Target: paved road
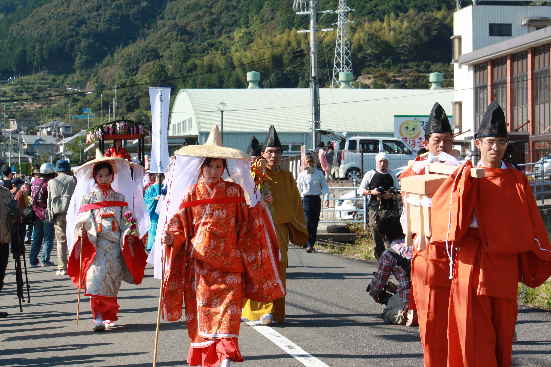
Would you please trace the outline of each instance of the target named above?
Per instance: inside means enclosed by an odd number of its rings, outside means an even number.
[[[23,314],[17,311],[12,272],[7,275],[5,289],[0,297],[0,310],[10,312],[9,319],[0,319],[0,366],[24,366],[28,367],[49,366],[118,366],[141,367],[151,366],[152,351],[158,290],[158,282],[151,277],[151,268],[147,272],[148,276],[140,287],[124,285],[120,293],[121,315],[120,328],[106,333],[92,333],[88,302],[81,304],[81,321],[78,329],[75,324],[75,291],[67,278],[55,277],[55,268],[32,268],[29,273],[32,282],[31,305],[25,306]],[[297,249],[290,249],[291,266],[288,271],[287,323],[274,329],[329,366],[422,366],[422,356],[416,328],[385,325],[378,316],[381,307],[369,300],[364,290],[374,266],[370,264],[318,253],[309,254]],[[551,366],[551,336],[548,330],[551,325],[551,313],[523,308],[519,315],[518,332],[519,342],[515,344],[516,365],[529,366]],[[247,361],[239,365],[244,367],[261,366],[299,367],[303,364],[285,352],[248,325],[242,324],[240,344]],[[186,331],[182,323],[163,323],[161,327],[161,344],[159,366],[183,366],[188,345]]]

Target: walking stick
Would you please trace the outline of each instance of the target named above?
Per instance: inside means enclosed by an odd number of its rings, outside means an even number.
[[[81,236],[79,239],[79,279],[77,289],[77,308],[76,319],[76,323],[77,329],[79,324],[80,304],[80,297],[82,270],[82,254],[83,250],[82,247],[83,243],[82,238]]]
[[[164,256],[164,252],[163,250],[162,263],[162,273],[160,290],[159,295],[158,310],[156,320],[156,328],[155,335],[154,350],[153,363],[153,367],[157,367],[158,347],[159,342],[160,324],[160,320],[162,300],[162,295],[164,276],[165,271],[164,266],[165,268]]]

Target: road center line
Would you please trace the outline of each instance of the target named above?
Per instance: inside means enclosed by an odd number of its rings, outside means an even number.
[[[248,321],[245,323],[264,336],[273,343],[288,354],[290,355],[307,367],[330,367],[326,363],[306,352],[299,346],[279,333],[271,327],[263,325],[258,325],[254,322]]]

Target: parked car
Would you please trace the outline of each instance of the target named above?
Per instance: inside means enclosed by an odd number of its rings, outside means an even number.
[[[342,178],[352,180],[361,180],[363,173],[374,168],[375,168],[375,155],[380,152],[385,152],[389,160],[389,170],[393,170],[407,165],[410,160],[414,160],[416,156],[414,152],[405,144],[401,140],[391,137],[382,137],[352,136],[339,143],[337,155],[336,153],[333,172],[336,178]],[[363,168],[362,165],[362,155],[363,157]]]
[[[536,177],[549,176],[551,175],[551,155],[541,157],[538,161],[534,162],[533,171]]]

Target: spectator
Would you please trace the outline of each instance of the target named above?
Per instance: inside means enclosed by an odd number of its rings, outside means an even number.
[[[320,142],[320,143],[318,147],[318,154],[319,166],[324,173],[328,172],[329,167],[328,162],[326,156],[326,150],[325,146],[323,142]]]
[[[25,208],[30,208],[30,212],[27,213],[27,215],[23,214],[23,221],[28,223],[25,224],[26,227],[25,244],[30,244],[31,242],[33,226],[35,215],[32,209],[31,186],[30,182],[26,182],[22,184],[22,185],[19,191],[18,190],[19,195],[23,197],[25,201]]]
[[[3,170],[2,172],[3,176],[2,182],[2,186],[10,190],[12,189],[12,185],[13,173],[10,167],[6,166]]]
[[[375,158],[376,164],[376,168],[365,173],[358,191],[361,194],[370,196],[368,207],[369,229],[375,242],[375,256],[378,260],[385,249],[385,244],[382,235],[379,231],[379,223],[382,218],[389,217],[399,217],[398,206],[396,200],[396,194],[392,192],[395,186],[393,177],[388,171],[388,160],[385,153],[378,153]]]
[[[153,174],[155,173],[150,173],[155,179],[154,184],[148,186],[145,192],[144,199],[147,211],[148,211],[150,220],[150,227],[148,232],[148,236],[146,250],[149,252],[152,248],[155,241],[159,216],[157,209],[158,202],[162,195],[166,195],[166,187],[163,187],[162,184],[165,176],[161,173]]]
[[[48,220],[47,215],[48,187],[48,181],[56,176],[52,163],[43,163],[40,168],[40,175],[31,186],[31,195],[33,202],[32,207],[36,216],[36,220],[33,225],[33,229],[31,249],[29,257],[31,267],[35,267],[39,265],[38,256],[42,248],[42,266],[51,266],[56,265],[50,261],[50,257],[53,245],[54,230],[52,222]]]
[[[31,175],[31,179],[30,181],[31,185],[34,184],[35,181],[40,178],[40,166],[33,166],[33,170]]]
[[[70,200],[76,185],[76,180],[72,173],[69,162],[65,160],[57,160],[55,169],[58,176],[49,181],[47,187],[47,219],[53,223],[57,254],[57,275],[65,275],[67,268],[67,259],[66,216]]]
[[[309,253],[313,252],[317,236],[317,231],[321,210],[321,195],[324,195],[326,200],[325,205],[328,206],[327,197],[329,193],[328,185],[322,172],[315,167],[315,158],[310,154],[305,158],[306,169],[300,173],[297,180],[297,184],[302,200],[308,233],[308,240],[306,250]]]
[[[23,239],[24,243],[29,244],[31,243],[32,231],[32,222],[34,222],[34,213],[32,209],[32,200],[30,194],[30,185],[22,180],[18,179],[14,179],[13,183],[16,188],[13,192],[14,198],[17,204],[17,207],[21,214],[22,218],[22,225],[23,227],[19,233],[27,234],[26,235],[27,240]]]
[[[386,217],[379,224],[379,232],[383,234],[384,239],[390,243],[390,248],[384,251],[378,261],[378,268],[372,281],[368,287],[368,291],[371,297],[378,303],[385,304],[382,316],[385,321],[392,324],[405,325],[413,325],[415,315],[413,311],[409,311],[411,292],[410,264],[412,256],[412,249],[404,242],[404,238],[398,218],[392,217]],[[390,283],[389,279],[392,274],[398,282],[397,287]]]
[[[5,274],[9,256],[9,245],[11,241],[11,229],[15,215],[15,208],[12,196],[9,190],[3,186],[0,186],[0,291],[3,287]],[[4,318],[9,315],[5,312],[0,312],[0,318]]]
[[[325,173],[326,177],[327,180],[331,180],[333,177],[332,173],[334,162],[335,157],[335,153],[334,148],[332,143],[329,143],[327,147],[326,156],[325,154],[327,165],[328,163],[328,169]]]

